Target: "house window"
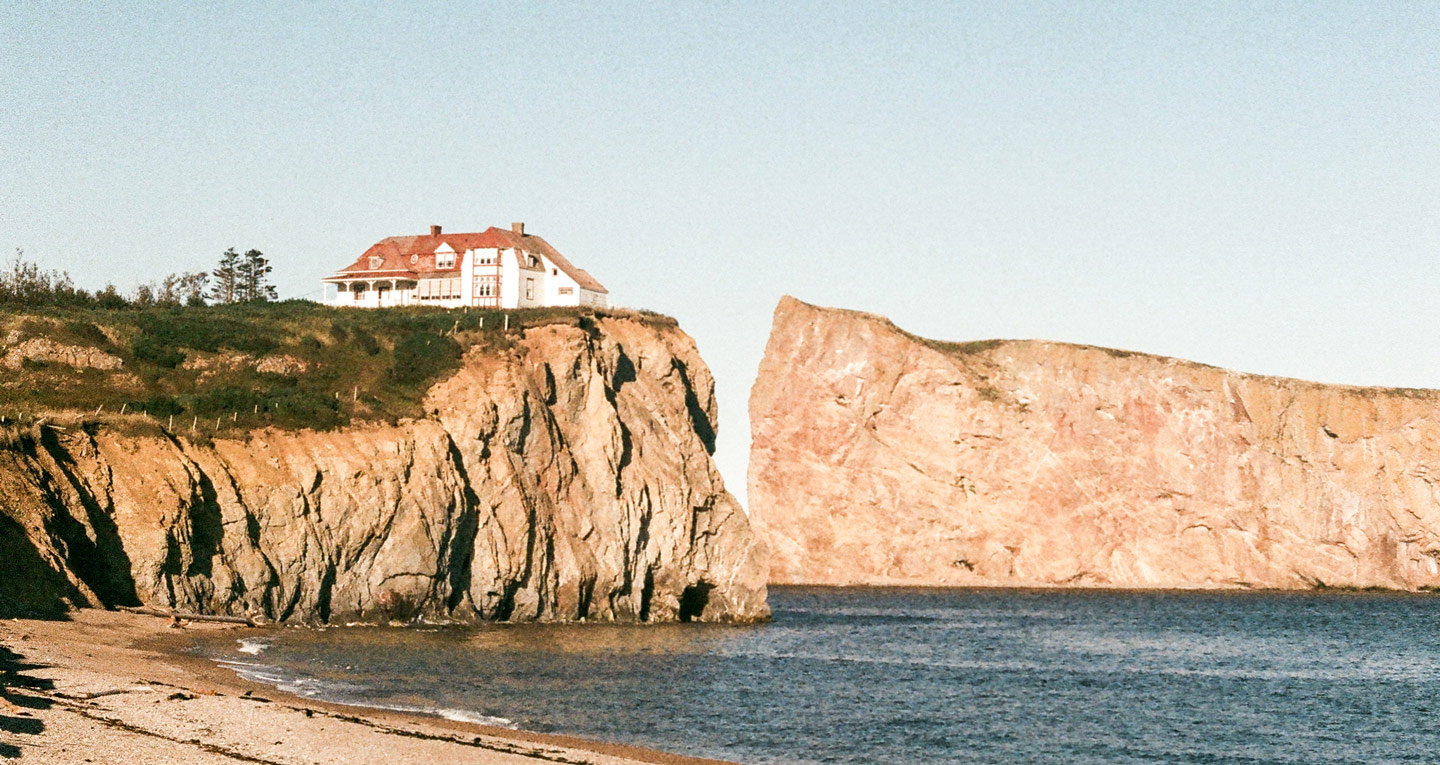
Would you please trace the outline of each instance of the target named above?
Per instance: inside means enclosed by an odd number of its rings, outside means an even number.
[[[370,270],[376,270],[380,269],[384,261],[383,257],[379,256],[371,256],[368,261]]]
[[[552,268],[551,271],[552,276],[558,275],[558,271],[556,268]]]
[[[532,278],[526,278],[526,300],[534,300],[534,286],[535,280]]]
[[[573,294],[573,287],[561,287],[557,290],[559,295],[569,295]]]
[[[478,265],[494,265],[495,261],[495,256],[493,252],[488,253],[476,250],[476,252]]]
[[[452,252],[448,253],[438,253],[436,257],[436,267],[439,269],[445,269],[452,268],[455,264],[456,255]]]
[[[474,294],[476,297],[489,298],[496,296],[496,278],[493,275],[489,276],[476,276],[474,282]]]

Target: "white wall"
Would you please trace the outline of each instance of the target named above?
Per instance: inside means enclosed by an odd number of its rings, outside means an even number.
[[[578,285],[570,276],[542,258],[542,261],[546,267],[545,278],[545,304],[552,306],[575,306],[580,304],[580,289]],[[559,293],[562,288],[568,288],[571,292],[567,295]]]

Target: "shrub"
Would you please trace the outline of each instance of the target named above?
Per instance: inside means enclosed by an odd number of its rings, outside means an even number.
[[[248,418],[257,412],[278,426],[289,428],[327,429],[345,424],[347,420],[333,394],[302,387],[293,379],[283,379],[268,387],[251,389],[232,385],[197,394],[190,401],[190,411],[202,418],[227,418],[234,413]]]
[[[346,424],[348,419],[340,410],[339,401],[332,396],[315,390],[299,388],[288,388],[272,391],[271,411],[276,424],[282,427],[306,427],[321,430],[337,427]]]
[[[245,322],[221,316],[207,315],[212,312],[197,309],[179,310],[170,309],[146,314],[139,323],[140,336],[160,345],[211,352],[226,348],[239,352],[260,355],[274,350],[279,344],[273,329],[251,322]]]
[[[390,378],[397,383],[408,385],[420,385],[458,367],[462,352],[460,346],[453,339],[429,332],[412,332],[395,343],[393,364],[390,371]]]
[[[175,397],[162,394],[157,394],[143,400],[129,402],[127,406],[129,410],[145,413],[156,418],[179,414],[186,410]]]
[[[239,412],[252,413],[256,407],[264,408],[268,403],[266,398],[262,393],[234,386],[227,386],[197,394],[191,400],[191,411],[202,417],[212,417]]]
[[[174,368],[185,361],[185,354],[173,347],[152,337],[142,335],[134,340],[131,346],[132,354],[136,359],[148,362],[164,368]]]
[[[76,320],[66,322],[63,328],[63,335],[82,344],[89,344],[100,347],[110,347],[110,339],[97,325],[92,322]]]
[[[359,327],[354,327],[350,332],[352,339],[353,345],[367,355],[374,356],[379,354],[382,349],[379,343],[371,333]]]

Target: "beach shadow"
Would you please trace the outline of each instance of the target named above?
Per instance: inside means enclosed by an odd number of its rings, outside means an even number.
[[[26,662],[22,656],[0,645],[0,731],[7,735],[0,739],[0,758],[19,758],[22,754],[21,747],[9,738],[13,735],[38,735],[44,731],[44,722],[34,715],[51,707],[51,700],[30,692],[53,690],[53,681],[29,676],[26,672],[45,668],[45,665]]]

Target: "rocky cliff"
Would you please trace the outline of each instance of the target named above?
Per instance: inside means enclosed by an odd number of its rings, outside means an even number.
[[[1335,386],[1244,374],[1175,359],[1090,347],[1035,341],[935,342],[908,335],[880,316],[813,307],[787,297],[781,302],[750,402],[753,440],[748,487],[753,520],[773,550],[771,582],[969,585],[1083,585],[1137,587],[1376,587],[1414,590],[1440,585],[1440,394],[1430,391]]]
[[[672,326],[610,314],[528,328],[503,349],[472,348],[456,371],[425,395],[425,416],[387,425],[355,425],[329,432],[265,429],[237,438],[198,438],[145,417],[63,418],[0,430],[0,605],[11,612],[48,610],[69,605],[149,604],[225,614],[262,613],[276,620],[311,623],[382,619],[452,621],[502,620],[739,621],[767,618],[764,561],[743,511],[725,490],[711,460],[716,422],[713,382],[689,337]]]

